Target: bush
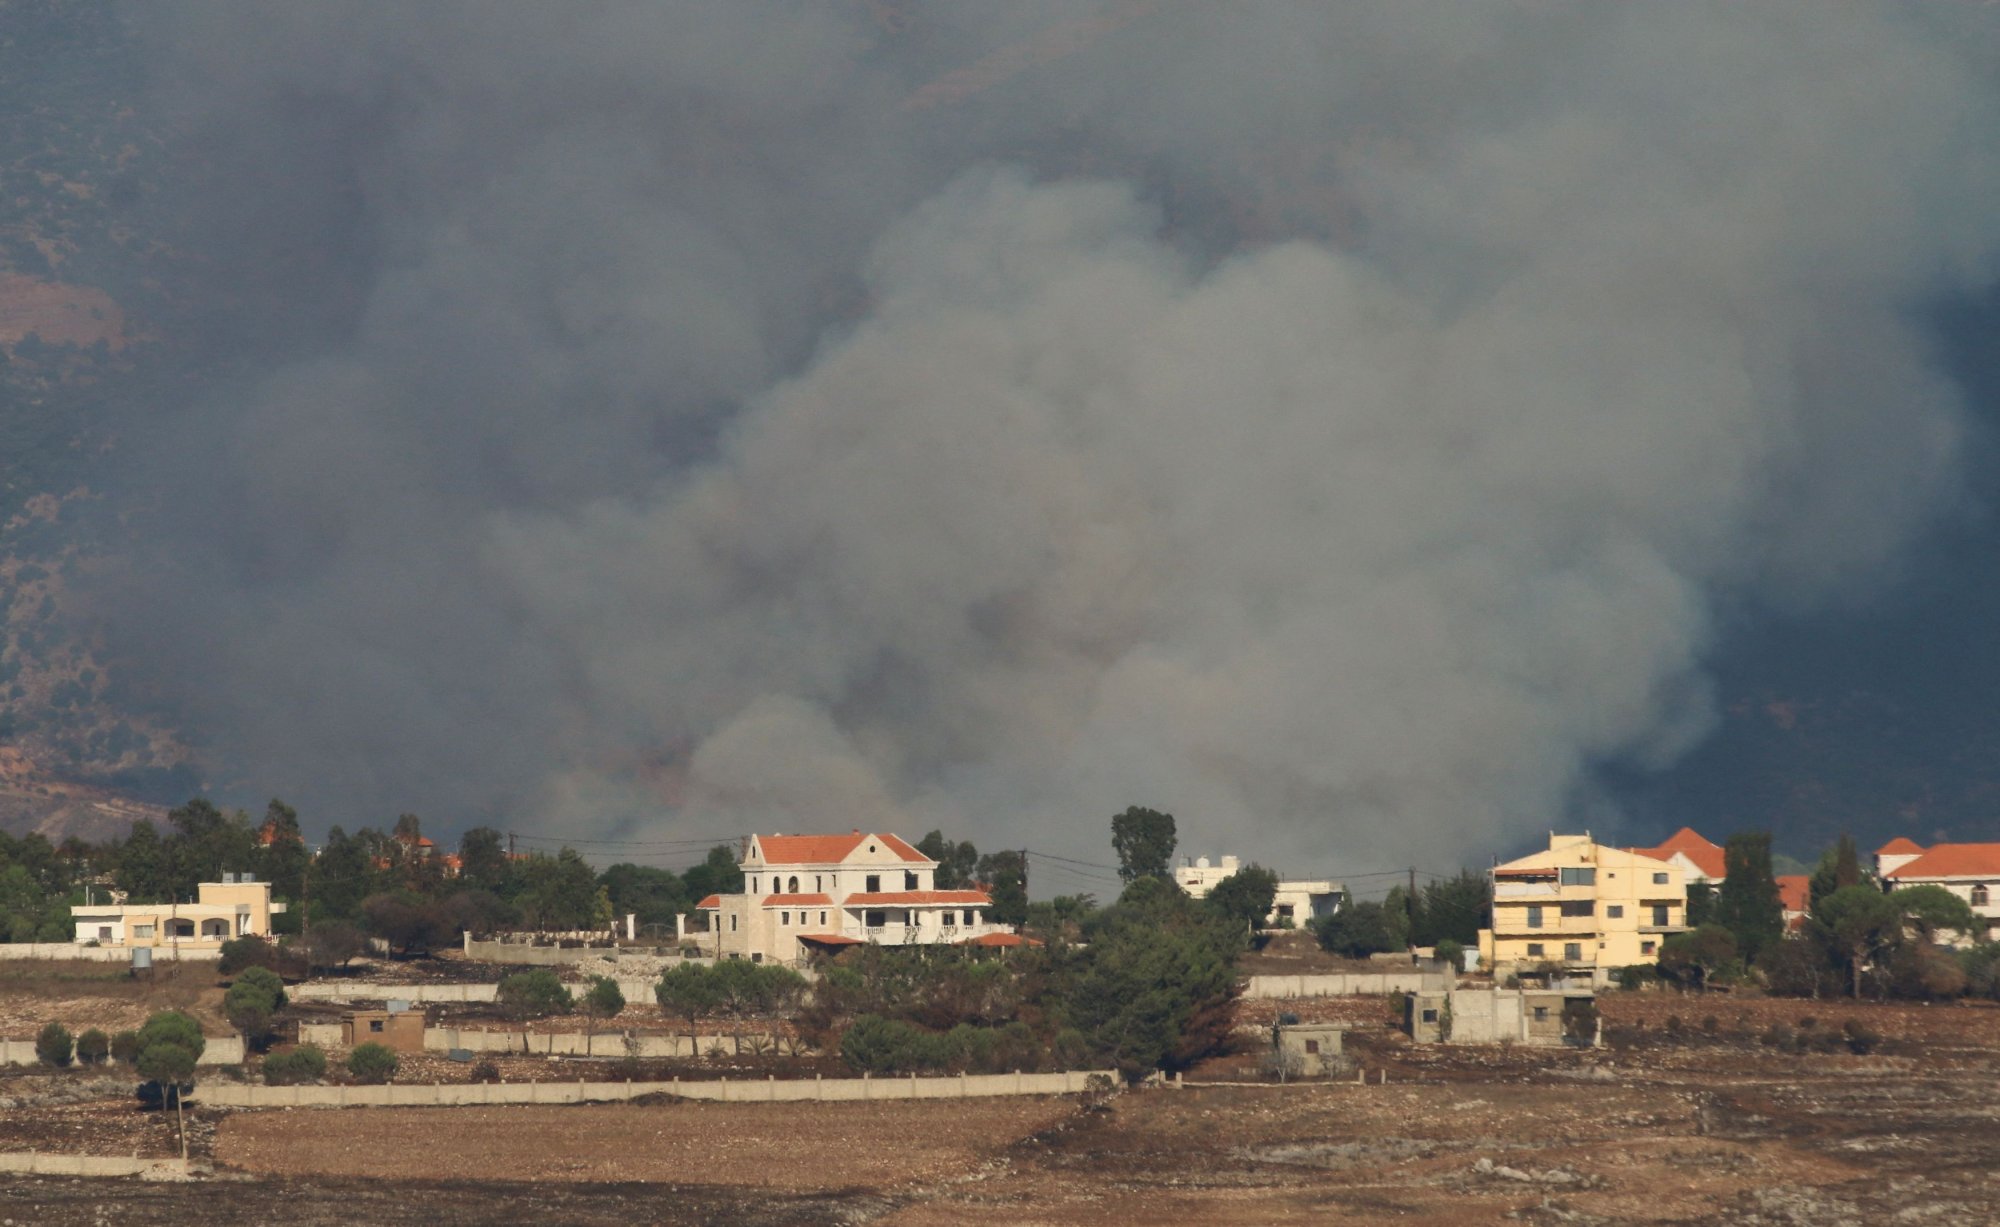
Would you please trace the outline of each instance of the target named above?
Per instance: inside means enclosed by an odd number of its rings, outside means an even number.
[[[217,970],[222,976],[234,976],[248,968],[259,967],[269,970],[275,969],[277,956],[276,948],[263,937],[256,935],[246,935],[226,942],[222,945]]]
[[[110,1054],[113,1060],[128,1064],[135,1063],[139,1048],[138,1032],[130,1030],[117,1032],[110,1040]]]
[[[303,1044],[289,1052],[273,1054],[263,1062],[263,1074],[267,1085],[282,1086],[317,1082],[324,1077],[327,1066],[326,1055],[317,1045]]]
[[[185,1087],[191,1085],[198,1058],[205,1049],[206,1041],[194,1019],[179,1011],[163,1011],[151,1015],[137,1034],[135,1066],[149,1084],[139,1089],[142,1099],[176,1102]]]
[[[51,1022],[44,1027],[37,1036],[35,1048],[38,1059],[46,1064],[60,1067],[70,1065],[74,1051],[74,1044],[71,1033],[59,1023]]]
[[[1437,960],[1446,964],[1455,972],[1462,972],[1464,968],[1465,945],[1453,939],[1446,938],[1435,942],[1435,956]]]
[[[358,1084],[384,1084],[390,1081],[398,1069],[399,1061],[395,1053],[381,1044],[374,1042],[366,1042],[353,1049],[347,1061],[347,1070]]]
[[[75,1049],[76,1057],[79,1061],[88,1064],[102,1064],[110,1053],[111,1040],[101,1029],[91,1028],[77,1037]]]
[[[255,1047],[269,1035],[272,1018],[287,1002],[282,983],[275,973],[262,966],[250,966],[243,971],[229,989],[224,1000],[224,1012],[233,1026],[241,1032],[247,1045]]]
[[[504,977],[499,984],[495,998],[510,1017],[521,1020],[569,1014],[575,1006],[571,994],[552,971],[538,968]]]
[[[470,1071],[469,1080],[474,1083],[498,1083],[501,1079],[501,1074],[496,1062],[490,1058],[484,1058],[472,1066]]]
[[[1879,1033],[1856,1020],[1850,1020],[1843,1026],[1843,1033],[1850,1051],[1857,1055],[1869,1055],[1880,1043],[1882,1038]]]
[[[873,1015],[865,1015],[856,1019],[842,1038],[840,1049],[843,1059],[857,1071],[872,1073],[905,1073],[942,1067],[949,1057],[946,1038],[901,1021]]]

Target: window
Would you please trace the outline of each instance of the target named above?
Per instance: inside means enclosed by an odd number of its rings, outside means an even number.
[[[1666,905],[1653,905],[1652,910],[1652,924],[1656,927],[1666,927],[1671,924],[1670,915],[1670,907]]]
[[[799,879],[796,875],[789,877],[787,889],[789,893],[799,893]]]
[[[1545,1006],[1537,1006],[1533,1008],[1533,1016],[1535,1021],[1546,1021],[1548,1017],[1548,1008]]]
[[[760,952],[753,952],[751,955],[751,961],[754,963],[761,963],[763,957]]]
[[[385,1026],[384,1020],[378,1019],[371,1019],[369,1022],[369,1029],[371,1033],[380,1033],[384,1032]]]
[[[1596,885],[1596,871],[1594,867],[1575,868],[1569,867],[1562,867],[1559,872],[1559,880],[1561,885]]]
[[[874,893],[881,891],[880,879],[879,875],[871,874],[866,876],[865,881],[865,892]]]
[[[780,915],[781,919],[781,926],[789,927],[790,922],[789,919],[790,914],[789,911],[781,911]]]
[[[1656,952],[1657,943],[1652,941],[1644,941],[1641,946],[1641,952],[1645,955],[1654,955]]]
[[[824,926],[827,922],[827,912],[823,910],[819,914],[819,923]]]
[[[881,928],[886,922],[886,912],[879,910],[870,910],[865,913],[865,924],[871,928]]]
[[[1565,960],[1569,962],[1580,962],[1582,958],[1582,948],[1580,943],[1566,943],[1564,949]]]
[[[1970,901],[1971,905],[1977,907],[1989,906],[1989,891],[1987,886],[1982,884],[1972,887]]]
[[[941,914],[941,925],[948,927],[956,926],[956,913],[951,911],[947,911]]]
[[[918,876],[914,871],[904,871],[904,890],[909,891],[914,891],[918,889]]]
[[[1314,1055],[1318,1055],[1320,1050],[1319,1045],[1319,1041],[1315,1039],[1308,1039],[1304,1041],[1304,1049],[1307,1054]]]
[[[1526,915],[1526,928],[1537,929],[1543,926],[1543,908],[1539,905],[1530,905],[1525,909]]]
[[[99,926],[98,931],[98,939],[101,941],[111,941],[113,938],[113,930],[112,926]]]
[[[1544,956],[1544,945],[1541,943],[1529,943],[1526,948],[1528,957],[1535,957],[1539,958]]]
[[[1589,917],[1594,915],[1594,903],[1590,901],[1576,901],[1560,903],[1560,914],[1565,917]]]
[[[1606,908],[1606,915],[1607,919],[1622,919],[1624,912],[1624,905],[1608,904]]]
[[[1421,1021],[1425,1023],[1432,1024],[1437,1023],[1439,1012],[1435,1009],[1424,1009],[1421,1013]]]
[[[152,938],[155,934],[155,926],[150,924],[133,926],[133,936],[136,938]]]
[[[751,893],[757,893],[759,889],[759,878],[753,875],[751,879]]]
[[[814,875],[815,892],[823,891],[822,875]]]
[[[737,916],[733,914],[730,917],[730,928],[732,932],[737,930]]]
[[[1668,873],[1664,872],[1655,872],[1652,876],[1653,883],[1657,885],[1664,885],[1668,883],[1669,877]]]

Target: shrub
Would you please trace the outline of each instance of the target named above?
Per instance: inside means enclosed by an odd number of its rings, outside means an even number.
[[[273,1054],[263,1062],[263,1073],[266,1083],[273,1086],[292,1085],[316,1082],[325,1076],[327,1061],[324,1052],[314,1044],[303,1044],[289,1052]]]
[[[130,1030],[115,1033],[110,1042],[110,1054],[113,1060],[128,1064],[135,1063],[139,1048],[138,1032]]]
[[[499,984],[495,998],[510,1017],[523,1020],[570,1013],[575,1006],[571,994],[552,971],[539,968],[503,977]]]
[[[70,1032],[58,1022],[51,1022],[45,1026],[37,1036],[35,1048],[38,1059],[44,1063],[55,1066],[66,1066],[70,1064],[74,1051],[74,1043]]]
[[[496,1062],[489,1058],[484,1058],[472,1066],[470,1071],[469,1080],[474,1083],[498,1083],[501,1079],[501,1074]]]
[[[111,1040],[101,1029],[91,1028],[77,1037],[75,1049],[77,1060],[87,1064],[99,1064],[104,1062],[110,1052]]]
[[[1677,1038],[1682,1035],[1686,1024],[1678,1014],[1667,1016],[1664,1024],[1664,1028],[1668,1035]]]
[[[250,966],[243,971],[229,989],[224,1000],[224,1011],[229,1020],[242,1034],[247,1045],[256,1046],[269,1035],[272,1018],[286,1003],[282,982],[272,971],[262,966]]]
[[[263,937],[256,935],[246,935],[226,942],[222,945],[217,970],[222,976],[234,976],[248,968],[257,967],[269,970],[276,968],[277,950]]]
[[[1701,1028],[1706,1035],[1713,1036],[1719,1031],[1719,1020],[1716,1016],[1711,1014],[1704,1017],[1701,1021]]]
[[[1873,1051],[1880,1043],[1882,1038],[1879,1033],[1856,1020],[1849,1020],[1844,1024],[1843,1033],[1850,1051],[1857,1055],[1866,1055]]]
[[[383,1045],[372,1041],[361,1044],[352,1050],[347,1062],[347,1070],[358,1084],[384,1084],[390,1081],[398,1069],[399,1061],[395,1053]]]
[[[1763,1044],[1781,1051],[1798,1051],[1803,1047],[1798,1034],[1791,1028],[1782,1023],[1774,1022],[1766,1030],[1762,1038]]]
[[[206,1041],[197,1022],[186,1014],[176,1011],[164,1011],[152,1014],[137,1034],[135,1064],[140,1074],[153,1084],[153,1092],[171,1100],[177,1100],[181,1089],[191,1084],[197,1060],[205,1048]]]
[[[1435,942],[1435,956],[1437,960],[1446,964],[1455,972],[1462,972],[1464,968],[1465,946],[1454,939],[1446,938]]]

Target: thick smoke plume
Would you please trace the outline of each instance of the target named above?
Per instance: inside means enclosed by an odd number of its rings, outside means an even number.
[[[298,796],[319,820],[366,821],[414,808],[445,830],[483,819],[601,839],[767,829],[946,827],[986,844],[1101,856],[1109,815],[1134,802],[1178,813],[1186,845],[1329,866],[1467,860],[1592,813],[1597,767],[1666,764],[1705,732],[1704,654],[1735,620],[1848,597],[1956,499],[1963,412],[1922,328],[1927,305],[1991,278],[2000,123],[1985,20],[1880,4],[778,4],[148,7],[135,13],[157,48],[161,94],[207,167],[216,289],[246,302],[236,377],[176,416],[153,558],[107,615],[253,792]]]

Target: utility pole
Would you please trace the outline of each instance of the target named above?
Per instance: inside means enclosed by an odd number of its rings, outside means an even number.
[[[1406,898],[1406,925],[1410,945],[1414,947],[1416,943],[1415,921],[1416,917],[1416,871],[1412,865],[1408,870],[1408,888]]]

